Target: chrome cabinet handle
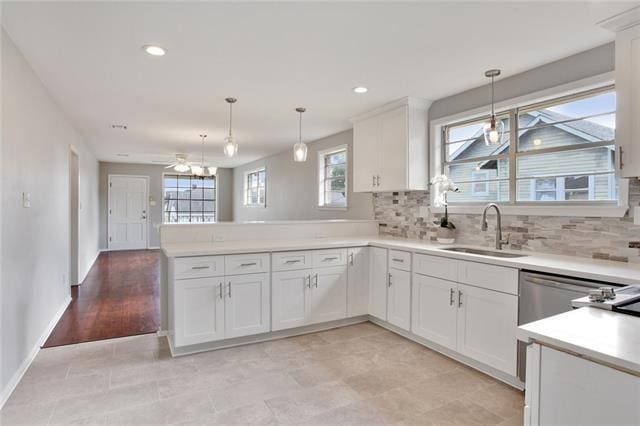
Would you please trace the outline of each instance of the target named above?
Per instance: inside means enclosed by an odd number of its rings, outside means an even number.
[[[199,270],[208,269],[211,267],[209,266],[194,266],[190,269],[195,270]]]
[[[223,283],[221,283],[223,282],[219,283],[219,298],[222,299],[223,297],[223,291],[222,286],[223,288]]]
[[[311,275],[309,275],[311,274],[307,275],[307,288],[311,289]]]
[[[337,257],[328,257],[321,260],[324,262],[336,260],[339,258]]]
[[[392,261],[397,262],[403,263],[405,261],[402,259],[396,258],[392,258]]]
[[[374,175],[372,175],[372,186],[376,186],[376,176]]]
[[[388,287],[391,287],[392,283],[392,274],[390,273],[388,273]]]
[[[354,266],[354,253],[350,253],[349,256],[349,262],[351,266]]]
[[[231,283],[229,280],[228,285],[228,297],[231,298]]]
[[[380,179],[381,181],[380,175],[377,175],[376,184],[376,186],[380,186]]]
[[[285,264],[291,264],[298,263],[301,261],[298,259],[294,260],[289,260],[285,261]]]
[[[244,263],[240,264],[240,267],[243,267],[254,266],[258,263],[254,262],[250,262],[252,263]]]
[[[450,291],[450,306],[453,306],[454,304],[454,296],[455,292],[453,288],[451,288]]]
[[[318,288],[318,274],[316,273],[314,277],[314,284],[315,288]]]
[[[458,291],[458,306],[459,308],[462,307],[463,303],[462,299],[463,295],[463,293],[462,291]]]

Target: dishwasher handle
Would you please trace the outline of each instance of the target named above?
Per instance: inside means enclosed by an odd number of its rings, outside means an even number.
[[[523,274],[523,282],[568,290],[583,292],[588,292],[588,289],[596,289],[605,286],[616,286],[615,284],[611,284],[575,279],[560,277],[543,277],[531,274]]]

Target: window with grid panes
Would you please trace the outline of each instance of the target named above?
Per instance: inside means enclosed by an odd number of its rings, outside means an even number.
[[[347,187],[346,183],[347,173],[347,152],[346,147],[341,147],[333,150],[325,151],[319,153],[319,188],[318,205],[321,207],[332,207],[343,208],[347,207]]]
[[[244,193],[245,192],[244,204],[248,206],[257,206],[264,207],[266,204],[266,171],[264,167],[263,168],[248,172],[245,175]]]
[[[535,104],[523,106],[499,113],[497,118],[504,122],[505,128],[502,143],[496,146],[487,146],[484,141],[483,126],[487,117],[450,124],[443,128],[443,172],[461,188],[462,192],[448,194],[448,200],[453,203],[498,202],[515,204],[522,203],[616,203],[618,196],[615,175],[615,92],[613,86],[609,86]]]
[[[163,205],[164,223],[210,223],[216,221],[216,180],[215,176],[205,177],[200,177],[176,174],[164,174],[163,181],[163,186],[164,196]]]

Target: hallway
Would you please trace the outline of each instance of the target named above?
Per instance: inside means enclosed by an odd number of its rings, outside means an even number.
[[[106,252],[101,253],[82,284],[71,288],[72,301],[43,347],[50,347],[156,332],[159,328],[160,322],[159,299],[160,250],[135,250]]]

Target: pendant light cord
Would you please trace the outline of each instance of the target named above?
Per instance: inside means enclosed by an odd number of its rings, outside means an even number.
[[[229,103],[230,107],[230,114],[229,137],[233,136],[232,135],[232,111],[233,103]]]
[[[302,112],[299,112],[299,143],[302,143]]]
[[[492,80],[491,84],[492,100],[492,116],[495,116],[494,103],[494,77],[493,74],[491,78]]]

